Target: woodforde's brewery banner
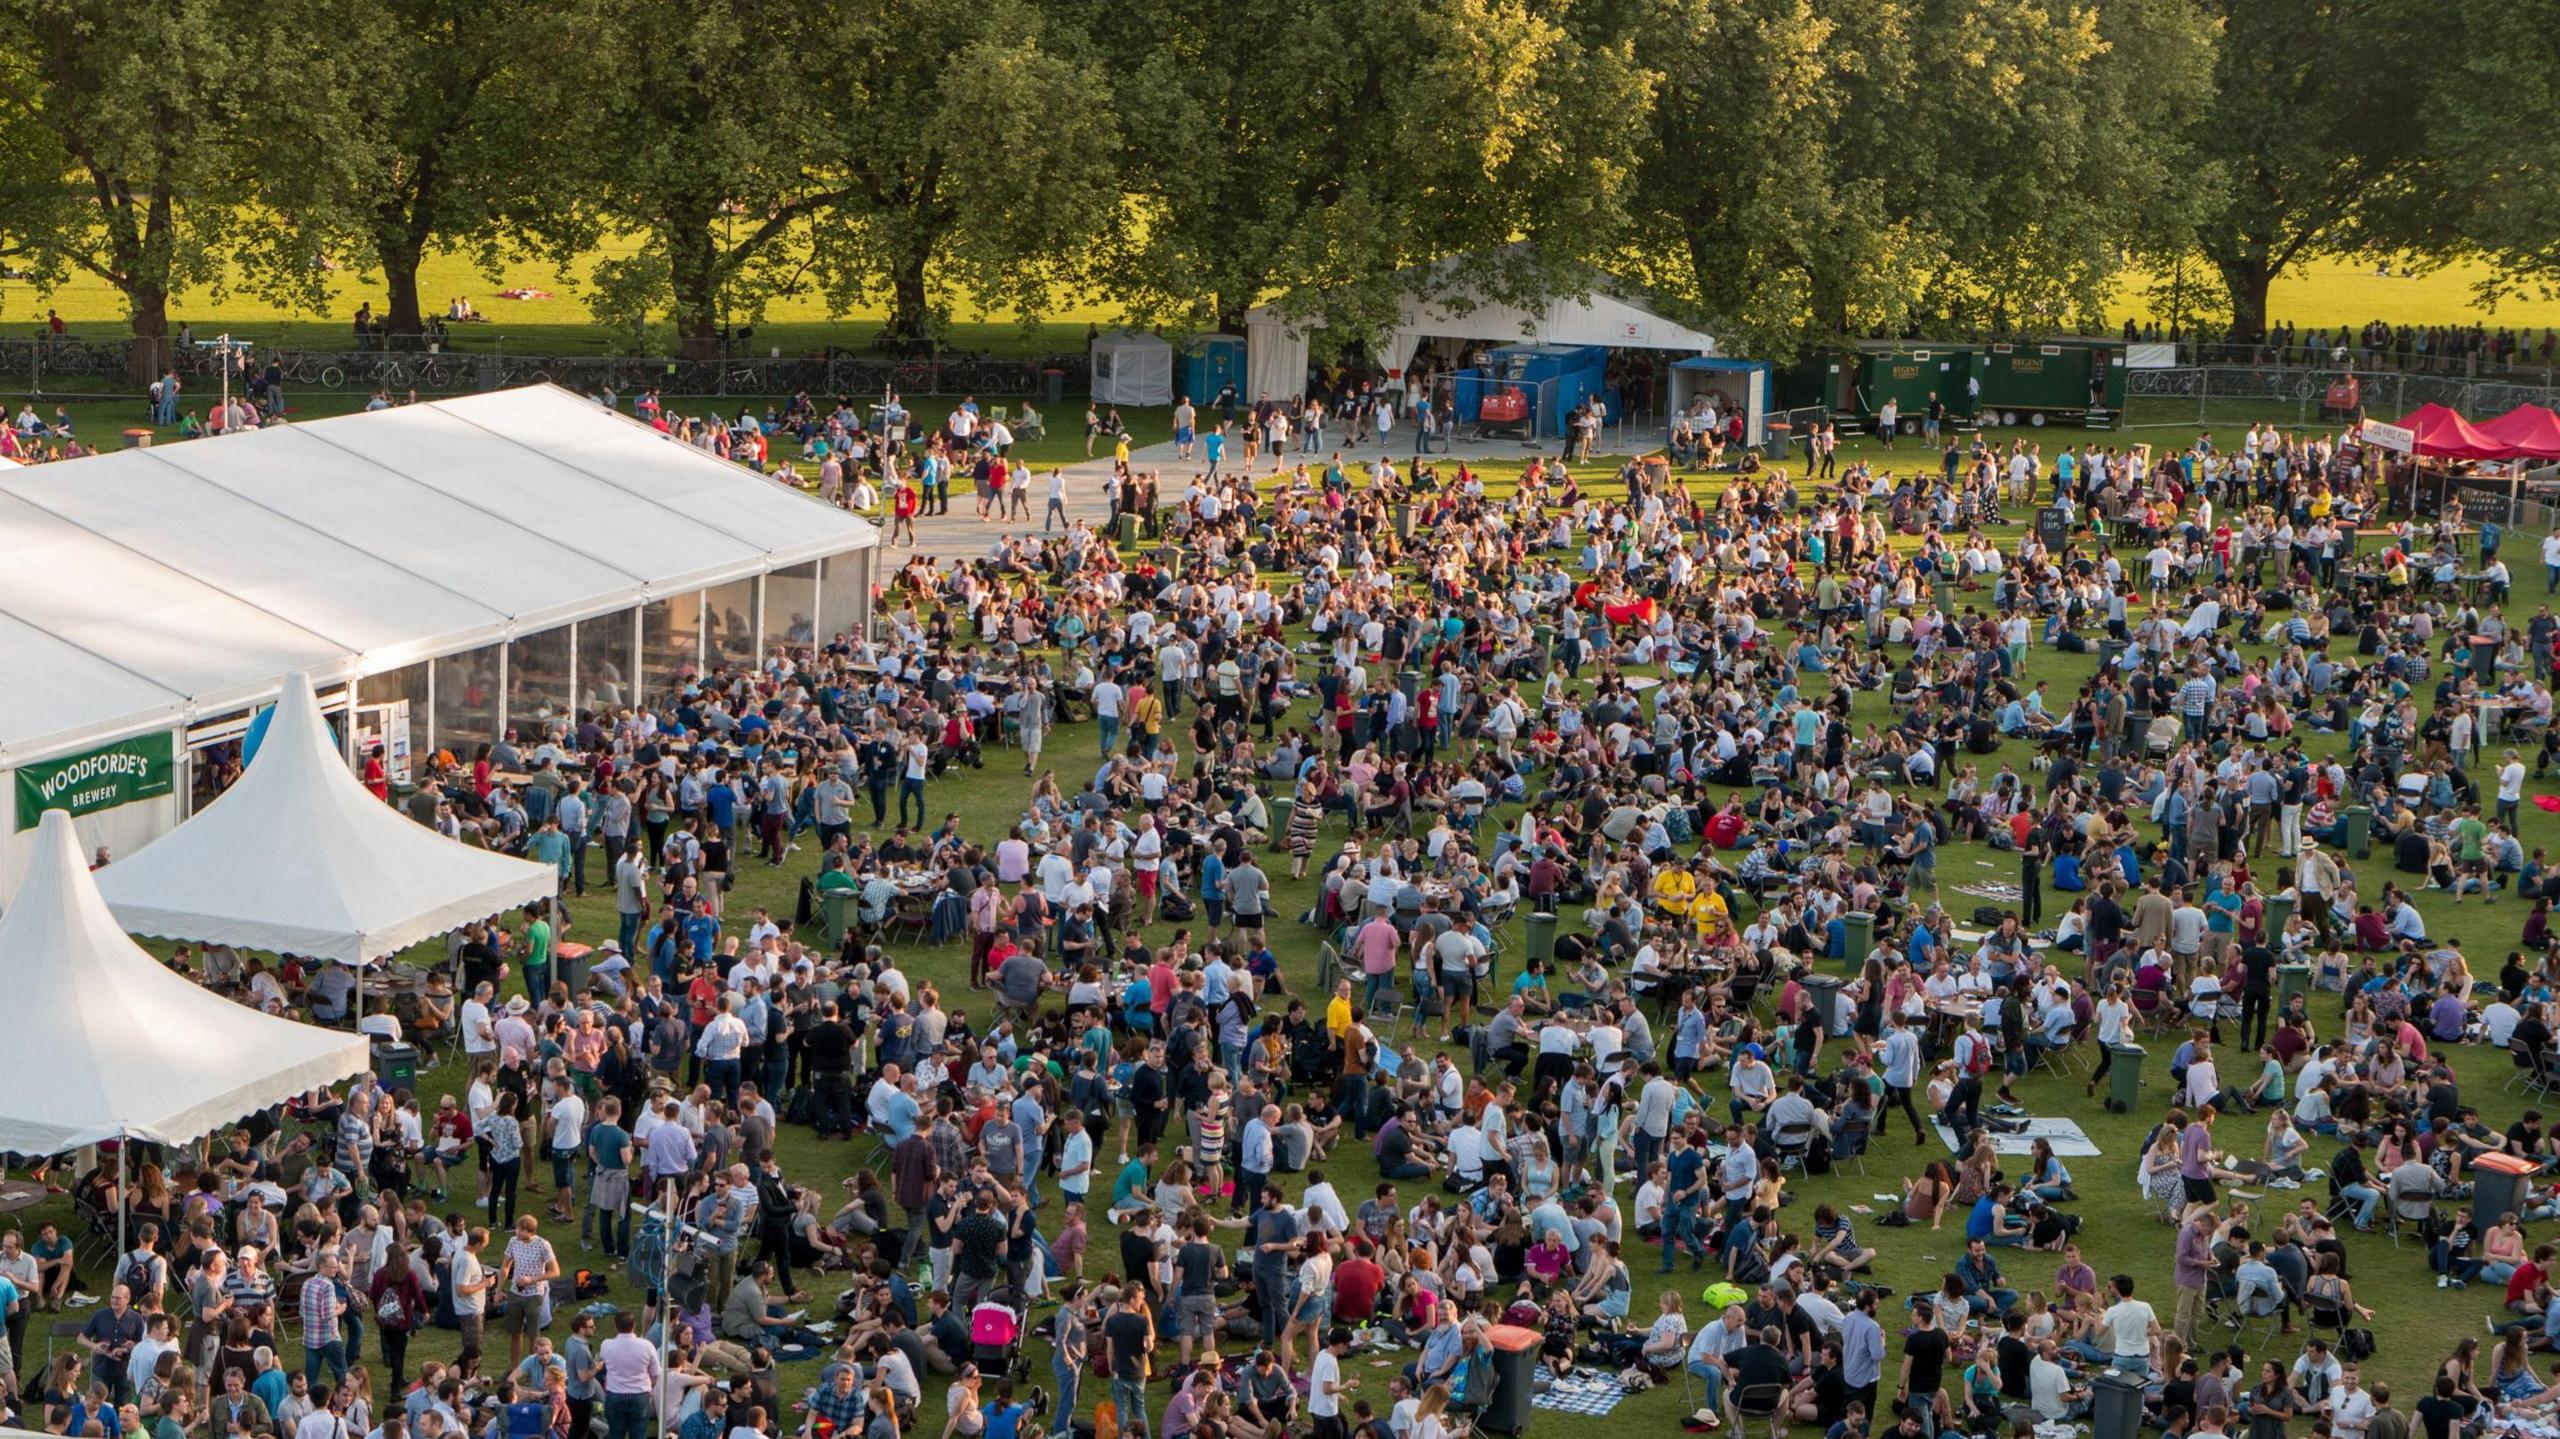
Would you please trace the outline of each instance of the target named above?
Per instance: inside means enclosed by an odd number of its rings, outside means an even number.
[[[173,736],[164,731],[145,734],[70,756],[21,766],[16,772],[16,828],[22,832],[36,827],[46,809],[60,809],[76,817],[173,792],[175,770]]]

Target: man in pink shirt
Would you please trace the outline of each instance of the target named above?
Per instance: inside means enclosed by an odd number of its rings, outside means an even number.
[[[1382,912],[1372,917],[1356,932],[1354,942],[1367,983],[1361,1008],[1374,1014],[1380,992],[1391,987],[1403,936]]]

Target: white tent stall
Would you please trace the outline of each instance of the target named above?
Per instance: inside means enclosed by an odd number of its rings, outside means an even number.
[[[1144,332],[1115,330],[1098,334],[1091,347],[1092,397],[1097,404],[1144,406],[1170,405],[1173,401],[1174,348],[1165,338]]]
[[[244,1116],[367,1070],[370,1054],[364,1037],[269,1016],[213,994],[166,967],[129,938],[98,892],[69,815],[49,810],[41,820],[22,882],[0,921],[0,988],[16,1013],[43,1021],[16,1025],[0,1053],[0,1151],[49,1156],[118,1138],[184,1145]]]
[[[1713,356],[1721,352],[1713,337],[1660,315],[1636,300],[1601,289],[1582,297],[1556,296],[1537,306],[1469,302],[1463,294],[1439,300],[1408,293],[1393,327],[1372,354],[1378,368],[1391,374],[1407,368],[1426,339],[1456,340],[1492,344],[1586,345]],[[1305,392],[1311,337],[1326,326],[1322,316],[1291,318],[1278,306],[1266,305],[1249,310],[1246,317],[1248,390],[1253,397],[1287,398]]]
[[[120,922],[131,932],[362,964],[503,910],[555,896],[558,876],[552,867],[461,844],[403,816],[376,798],[348,767],[320,711],[306,675],[288,674],[257,756],[231,787],[178,829],[98,873],[97,886]]]

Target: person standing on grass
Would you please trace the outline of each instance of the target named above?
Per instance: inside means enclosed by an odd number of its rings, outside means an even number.
[[[1149,1353],[1156,1345],[1155,1327],[1144,1308],[1144,1295],[1140,1286],[1132,1281],[1102,1328],[1110,1375],[1109,1392],[1118,1414],[1121,1434],[1147,1439],[1151,1434],[1144,1405]]]
[[[597,1351],[602,1380],[605,1439],[648,1439],[652,1411],[662,1376],[656,1348],[637,1333],[635,1317],[626,1310],[614,1316],[615,1333]]]
[[[551,1283],[563,1273],[555,1250],[539,1231],[539,1222],[534,1215],[522,1215],[516,1222],[515,1233],[506,1250],[500,1268],[500,1280],[508,1296],[507,1313],[511,1368],[518,1364],[536,1340],[546,1332],[551,1318]]]

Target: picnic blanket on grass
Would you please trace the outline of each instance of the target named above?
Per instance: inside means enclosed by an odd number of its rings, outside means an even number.
[[[2075,1121],[2065,1118],[2028,1118],[2022,1131],[2014,1133],[1992,1132],[1994,1150],[1998,1155],[2024,1157],[2031,1153],[2034,1140],[2042,1138],[2050,1142],[2058,1158],[2097,1157],[2103,1153]],[[1955,1132],[1941,1122],[1934,1126],[1939,1137],[1951,1153],[1960,1153]]]

